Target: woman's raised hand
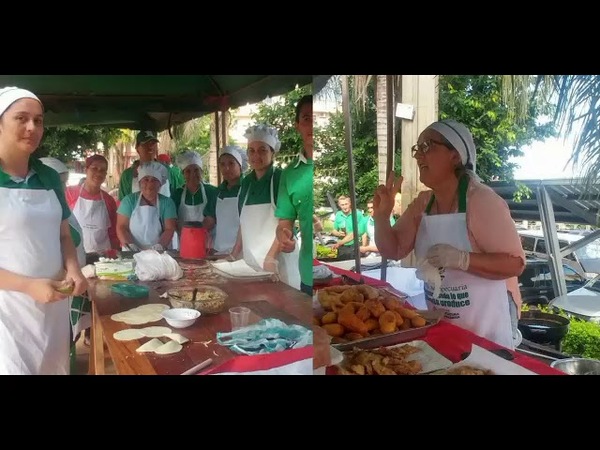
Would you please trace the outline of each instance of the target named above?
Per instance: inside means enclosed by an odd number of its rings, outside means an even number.
[[[373,205],[374,213],[373,212],[374,217],[389,217],[391,214],[394,206],[396,193],[401,192],[401,187],[403,180],[403,176],[396,177],[393,171],[389,175],[386,184],[378,186],[375,192]]]

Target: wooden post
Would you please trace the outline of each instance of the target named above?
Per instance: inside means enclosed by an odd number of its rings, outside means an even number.
[[[402,187],[402,203],[403,211],[417,197],[420,192],[427,189],[419,180],[419,171],[416,161],[412,156],[411,151],[412,145],[416,144],[419,134],[429,125],[438,119],[438,104],[439,92],[438,85],[439,79],[437,75],[402,75],[402,103],[413,105],[415,111],[413,120],[402,119],[401,128],[401,143],[402,175],[404,179]],[[412,251],[402,262],[402,267],[416,267],[416,259]]]

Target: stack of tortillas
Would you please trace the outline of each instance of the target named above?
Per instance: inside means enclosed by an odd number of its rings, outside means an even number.
[[[164,355],[178,352],[183,349],[182,344],[190,340],[185,337],[177,333],[173,333],[169,327],[151,326],[146,328],[121,330],[113,334],[113,339],[121,341],[137,340],[146,337],[153,338],[136,349],[138,353],[152,352]],[[169,309],[169,305],[159,304],[146,304],[111,316],[112,320],[123,322],[130,325],[138,325],[157,321],[162,319],[161,312],[165,309]],[[157,338],[164,337],[169,339],[165,344]]]

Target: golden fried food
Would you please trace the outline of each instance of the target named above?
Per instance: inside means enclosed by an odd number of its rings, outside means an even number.
[[[355,314],[358,309],[355,302],[349,302],[351,303],[346,303],[342,308],[338,310],[338,320],[340,315],[351,314]]]
[[[363,295],[365,300],[372,299],[377,299],[379,295],[379,290],[368,285],[360,285],[356,287],[359,291]]]
[[[354,289],[348,289],[341,294],[340,299],[343,303],[354,302],[363,303],[364,301],[364,296],[358,290],[353,288]]]
[[[322,325],[322,327],[330,336],[337,337],[344,335],[345,331],[344,326],[338,323],[330,323],[332,324],[328,324]]]
[[[411,328],[411,321],[408,319],[403,319],[403,321],[401,325],[398,326],[399,330],[406,330]]]
[[[336,323],[337,321],[337,313],[335,312],[327,312],[322,316],[321,321],[322,324],[327,324]]]
[[[403,318],[410,319],[411,319],[418,316],[418,313],[415,311],[407,308],[401,307],[398,309],[397,309],[400,314],[401,314]]]
[[[379,316],[383,314],[386,310],[385,306],[378,300],[367,300],[364,304],[375,318],[379,318]]]
[[[444,372],[449,375],[493,375],[494,373],[490,370],[486,369],[482,369],[467,365],[463,365],[458,367],[452,368]]]
[[[340,336],[334,336],[333,338],[332,336],[331,343],[334,344],[341,344],[349,342],[344,338]]]
[[[365,322],[371,317],[371,313],[369,309],[365,306],[363,305],[357,310],[356,314],[358,318]]]
[[[353,286],[349,285],[337,285],[335,286],[331,286],[323,288],[322,290],[325,291],[332,293],[336,293],[340,294],[344,292],[349,289],[353,289]]]
[[[416,328],[425,326],[427,322],[426,321],[423,317],[419,316],[417,316],[409,320],[411,321],[412,326]]]
[[[348,313],[341,310],[338,316],[338,323],[348,330],[353,331],[360,334],[364,336],[368,336],[368,330],[366,325],[364,321],[360,320],[354,313]]]
[[[379,327],[382,333],[386,334],[395,332],[397,328],[396,325],[396,318],[393,311],[385,311],[379,318]]]
[[[321,322],[319,318],[315,316],[313,316],[312,321],[313,325],[318,326],[322,325],[321,324]]]
[[[394,314],[396,322],[396,325],[399,329],[403,325],[404,321],[403,317],[401,315],[398,311],[392,310],[391,312]]]
[[[384,297],[383,304],[385,305],[386,309],[400,312],[401,307],[402,309],[402,305],[399,301],[394,298],[390,297],[386,297],[385,299]]]
[[[331,310],[331,306],[332,302],[339,302],[339,294],[334,294],[324,289],[319,291],[318,292],[317,297],[319,302],[323,308],[323,309],[327,310]]]
[[[372,318],[368,318],[365,322],[366,325],[369,332],[371,332],[379,328],[379,323],[378,319]]]
[[[422,369],[422,364],[417,360],[408,360],[407,357],[412,354],[421,350],[419,348],[408,345],[394,348],[381,348],[370,350],[363,350],[355,347],[352,351],[345,354],[344,361],[337,367],[338,374],[347,375],[411,375],[420,373]]]

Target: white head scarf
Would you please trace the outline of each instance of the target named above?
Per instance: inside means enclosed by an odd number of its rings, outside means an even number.
[[[60,174],[66,173],[69,171],[67,167],[64,163],[57,159],[52,157],[44,157],[39,159],[45,165],[53,169]]]
[[[183,171],[187,167],[193,164],[198,165],[201,170],[203,169],[203,163],[201,155],[195,151],[191,150],[187,150],[176,157],[176,162],[177,166]]]
[[[238,146],[233,145],[229,145],[222,148],[220,152],[219,158],[223,155],[228,154],[234,157],[240,166],[242,173],[246,171],[248,167],[247,154]]]
[[[274,151],[276,154],[280,149],[281,143],[278,137],[278,133],[276,128],[263,124],[258,124],[250,127],[246,130],[245,137],[247,138],[248,142],[257,141],[263,142],[269,145]]]
[[[41,104],[42,104],[38,97],[31,92],[27,90],[14,87],[6,87],[1,89],[0,90],[0,116],[16,101],[23,98],[31,98],[37,100]]]
[[[464,124],[451,119],[446,119],[431,124],[425,129],[432,129],[440,133],[446,139],[447,139],[458,152],[461,157],[461,161],[470,175],[475,175],[476,165],[476,149],[472,134]]]
[[[152,161],[147,163],[141,163],[138,168],[138,182],[143,178],[147,176],[151,176],[155,178],[160,182],[161,186],[165,184],[168,179],[168,169],[164,165],[156,161]]]

